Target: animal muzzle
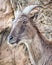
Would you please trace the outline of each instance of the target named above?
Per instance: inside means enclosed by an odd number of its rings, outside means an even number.
[[[9,35],[7,40],[9,44],[14,44],[19,42],[20,40],[20,38],[17,38],[10,36]]]

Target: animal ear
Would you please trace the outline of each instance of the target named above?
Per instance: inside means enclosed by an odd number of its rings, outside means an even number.
[[[23,13],[28,16],[29,16],[29,18],[33,17],[35,14],[36,13],[41,9],[39,8],[44,8],[42,6],[36,5],[30,5],[28,6],[24,9],[22,13]]]
[[[40,10],[39,8],[36,8],[32,10],[28,15],[29,18],[32,19],[35,17],[37,20],[38,14]]]

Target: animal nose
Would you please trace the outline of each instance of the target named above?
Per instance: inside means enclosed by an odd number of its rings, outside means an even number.
[[[18,43],[20,40],[20,38],[12,37],[13,36],[8,36],[8,42],[11,44]]]
[[[10,40],[12,40],[13,39],[12,35],[9,39]]]

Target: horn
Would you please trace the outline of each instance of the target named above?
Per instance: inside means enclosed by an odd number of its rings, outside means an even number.
[[[18,10],[14,11],[15,18],[13,22],[12,21],[13,25],[17,20],[22,12],[20,9],[20,5],[19,7],[20,3],[18,6]]]
[[[27,15],[28,14],[35,8],[37,7],[44,8],[42,6],[38,5],[29,5],[31,6],[27,6],[23,11],[23,13]]]

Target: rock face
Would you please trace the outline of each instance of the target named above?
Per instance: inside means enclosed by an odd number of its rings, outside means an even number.
[[[30,0],[32,1],[28,0],[0,0],[0,65],[32,65],[30,55],[29,56],[29,51],[30,51],[32,55],[34,61],[36,65],[52,65],[52,1],[50,0]],[[29,44],[30,49],[28,52],[28,50],[27,46],[24,44],[13,46],[12,47],[7,44],[7,36],[9,35],[10,29],[8,28],[11,28],[12,22],[16,16],[17,10],[18,9],[22,11],[26,6],[31,5],[32,4],[36,4],[41,5],[45,8],[40,9],[40,13],[39,11],[38,16],[36,22],[34,17],[34,20],[33,20],[39,30],[41,34],[42,39],[39,37],[37,32],[35,32],[35,35],[33,40],[30,45]],[[27,41],[27,45],[28,43],[30,41]],[[46,40],[46,44],[45,42]]]
[[[11,4],[9,0],[1,0],[3,1],[0,0],[0,32],[4,29],[8,27],[11,27],[12,19],[13,18],[14,18],[13,10],[11,6]]]
[[[48,6],[46,7],[44,8],[46,9],[41,9],[41,13],[40,11],[37,18],[37,21],[35,22],[37,27],[38,27],[39,30],[41,34],[43,39],[46,41],[48,42],[46,43],[52,44],[52,6],[50,9],[50,5],[52,5],[51,3],[48,8]]]

